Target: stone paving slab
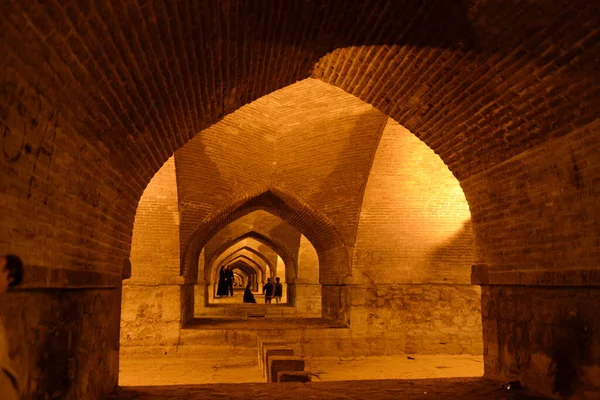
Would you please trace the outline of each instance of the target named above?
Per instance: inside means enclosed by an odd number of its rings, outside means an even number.
[[[209,399],[250,399],[254,400],[269,399],[287,400],[310,399],[357,400],[417,399],[430,400],[458,400],[462,399],[475,400],[546,400],[549,399],[525,388],[515,391],[500,390],[498,382],[480,378],[456,378],[454,379],[392,380],[347,381],[339,382],[223,384],[187,386],[166,386],[118,388],[116,394],[106,396],[104,400],[140,400]]]

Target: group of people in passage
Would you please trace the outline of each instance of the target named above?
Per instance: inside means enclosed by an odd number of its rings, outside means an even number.
[[[217,297],[226,296],[233,296],[234,275],[232,269],[228,266],[222,266],[219,272],[219,278],[216,295]],[[281,301],[283,292],[283,287],[279,277],[276,277],[274,284],[271,280],[271,278],[267,278],[267,282],[263,287],[263,293],[265,296],[265,302],[270,304],[273,297],[278,305]],[[244,292],[243,303],[257,303],[251,290],[251,283],[248,283]]]
[[[263,287],[263,293],[265,296],[265,303],[271,303],[272,298],[275,298],[276,303],[278,304],[281,302],[283,291],[283,287],[278,276],[275,283],[272,283],[270,278],[267,278],[267,283]],[[251,284],[249,283],[246,287],[243,299],[244,303],[257,303],[251,290]]]
[[[234,275],[232,270],[229,266],[221,267],[219,274],[219,279],[217,289],[217,294],[216,292],[217,297],[225,296],[234,295],[233,291]]]

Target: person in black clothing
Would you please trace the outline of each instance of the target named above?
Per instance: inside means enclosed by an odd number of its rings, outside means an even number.
[[[249,282],[245,290],[243,300],[244,303],[256,303],[254,296],[251,291],[251,285]]]
[[[278,277],[276,277],[276,282],[274,286],[274,297],[277,304],[281,303],[283,289],[282,286],[282,284],[280,282],[280,278]]]
[[[233,287],[234,277],[233,270],[228,266],[226,267],[227,285],[227,289],[231,296],[233,297],[234,293],[233,292]]]
[[[222,266],[219,272],[219,280],[217,288],[217,296],[219,297],[228,295],[228,287],[225,267],[223,266]]]
[[[265,296],[265,303],[271,303],[271,301],[273,294],[274,290],[274,286],[270,278],[267,278],[267,282],[263,287],[263,292]]]

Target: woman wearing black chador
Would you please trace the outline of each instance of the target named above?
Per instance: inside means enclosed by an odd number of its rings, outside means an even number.
[[[228,291],[227,272],[224,266],[222,266],[219,272],[219,278],[217,290],[216,296],[217,295],[218,297],[223,296],[228,296],[229,290]]]

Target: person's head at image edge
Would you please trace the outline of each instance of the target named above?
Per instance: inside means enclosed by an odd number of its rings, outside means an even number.
[[[0,293],[6,293],[9,289],[18,285],[22,282],[23,278],[23,264],[20,258],[16,255],[8,254],[0,258]]]

